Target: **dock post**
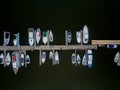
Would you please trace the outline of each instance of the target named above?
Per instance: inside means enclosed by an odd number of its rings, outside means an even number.
[[[43,64],[41,62],[41,50],[39,50],[39,65]]]
[[[68,45],[67,36],[67,30],[65,30],[65,45]]]
[[[4,50],[4,67],[6,67],[6,61],[5,63],[6,54],[6,50]]]

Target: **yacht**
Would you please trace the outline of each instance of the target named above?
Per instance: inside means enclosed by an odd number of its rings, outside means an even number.
[[[11,60],[10,53],[8,52],[5,58],[5,65],[9,66],[11,62]]]
[[[21,66],[24,66],[25,60],[25,56],[23,52],[21,52],[20,55],[20,62]]]
[[[72,38],[72,34],[70,30],[67,32],[67,39],[68,43],[71,43]]]
[[[0,55],[0,64],[4,64],[4,54],[2,52]]]
[[[48,40],[48,36],[47,32],[44,31],[42,34],[42,40],[44,44],[47,44]]]
[[[92,50],[87,50],[88,63],[88,67],[91,68],[93,63],[93,57]]]
[[[77,64],[80,65],[81,63],[81,59],[79,54],[77,54]]]
[[[8,45],[10,41],[10,32],[4,32],[4,45]]]
[[[30,64],[30,60],[31,62],[30,57],[27,53],[25,61],[26,64]]]
[[[53,34],[51,30],[49,32],[49,41],[52,42],[53,42]]]
[[[81,41],[81,33],[82,32],[78,31],[76,33],[76,38],[78,43],[82,42]]]
[[[29,45],[32,46],[33,46],[34,42],[34,28],[28,28],[28,35]]]
[[[59,64],[59,55],[57,51],[55,53],[55,64]]]
[[[41,58],[41,62],[44,63],[45,63],[46,57],[46,52],[42,52]]]
[[[39,27],[36,32],[36,40],[37,44],[39,44],[41,37],[41,31]]]
[[[76,64],[76,56],[74,52],[71,56],[72,64]]]

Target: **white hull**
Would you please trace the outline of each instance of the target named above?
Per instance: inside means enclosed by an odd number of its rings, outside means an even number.
[[[28,35],[29,45],[32,46],[33,46],[34,42],[34,29],[33,28],[29,28],[28,31]]]
[[[77,62],[80,66],[81,62],[81,59],[79,53],[77,56]]]
[[[41,32],[39,27],[36,32],[36,40],[37,44],[39,44],[41,37]]]
[[[76,64],[76,56],[74,52],[71,57],[72,63],[72,64]]]
[[[52,42],[53,42],[53,34],[51,30],[50,29],[49,36],[49,41]]]
[[[26,55],[26,59],[25,62],[26,64],[30,64],[30,56],[28,55]]]
[[[15,47],[17,44],[17,40],[15,39],[13,39],[13,43]]]
[[[43,32],[42,39],[43,43],[46,44],[47,44],[48,40],[48,36],[47,32]]]
[[[23,53],[21,53],[20,58],[21,66],[24,66],[24,63],[25,57]]]
[[[34,39],[29,39],[29,45],[32,46],[33,46],[34,43]]]
[[[0,55],[0,64],[4,64],[4,56],[2,52]]]
[[[93,57],[92,50],[87,50],[88,62],[88,67],[91,68],[92,66],[93,61]]]
[[[44,63],[45,63],[46,57],[46,52],[42,52],[41,58],[41,62]]]
[[[48,37],[43,37],[43,43],[46,44],[47,44],[48,39],[46,38]]]
[[[83,38],[83,43],[86,44],[88,43],[89,37],[88,27],[85,25],[84,24],[83,31],[83,36],[82,34]]]
[[[49,54],[49,59],[53,59],[53,55],[54,56],[52,51],[50,51]]]
[[[59,55],[57,51],[55,53],[55,64],[59,64]]]
[[[115,55],[114,60],[115,64],[116,63],[120,60],[120,53],[118,51]]]
[[[85,66],[87,65],[87,59],[85,53],[82,60],[82,65]]]
[[[10,53],[8,52],[5,58],[5,63],[8,67],[10,65],[11,61]]]
[[[76,33],[76,38],[78,43],[82,42],[81,41],[81,33],[82,32],[78,31]]]
[[[72,38],[72,34],[69,30],[67,33],[67,42],[70,43],[71,43]]]

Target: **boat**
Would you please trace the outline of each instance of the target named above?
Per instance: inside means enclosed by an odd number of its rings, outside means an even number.
[[[31,62],[30,57],[27,53],[25,61],[26,64],[30,64],[30,60]]]
[[[87,65],[87,58],[86,53],[85,53],[82,60],[82,65],[85,66]]]
[[[74,52],[71,56],[72,64],[76,64],[76,56]]]
[[[0,64],[4,64],[4,56],[2,52],[0,55]]]
[[[12,65],[15,76],[16,75],[18,71],[20,66],[19,57],[19,52],[17,51],[13,51],[12,54]]]
[[[13,42],[14,46],[20,46],[19,43],[19,33],[15,34],[14,35]]]
[[[76,38],[78,43],[82,42],[81,41],[81,33],[82,32],[78,31],[76,33]]]
[[[114,49],[118,47],[116,44],[110,44],[106,46],[108,47],[106,48],[113,49]]]
[[[59,64],[59,55],[57,51],[55,53],[55,62],[53,63],[58,64]]]
[[[21,52],[20,57],[20,62],[21,66],[24,66],[25,61],[25,57],[23,52]]]
[[[79,54],[77,54],[77,64],[80,65],[81,63],[81,59]]]
[[[72,34],[70,30],[67,32],[67,42],[70,43],[71,43],[72,38]]]
[[[83,36],[82,34],[83,38],[82,36],[83,42],[85,44],[87,44],[89,40],[89,34],[87,25],[84,25],[83,30]]]
[[[10,53],[8,52],[5,58],[5,65],[9,66],[11,62],[11,60]]]
[[[10,41],[10,32],[4,32],[4,45],[8,45]]]
[[[93,63],[93,57],[92,50],[87,50],[88,63],[88,67],[91,68]]]
[[[52,59],[53,60],[54,55],[52,51],[50,51],[49,54],[49,59]]]
[[[41,58],[41,62],[44,63],[45,63],[46,57],[46,52],[42,52]]]
[[[29,45],[32,46],[33,46],[34,42],[34,28],[28,28],[28,35]]]
[[[49,32],[49,41],[52,42],[53,42],[53,34],[51,30]]]
[[[44,31],[42,34],[42,40],[44,44],[47,44],[48,40],[48,37],[47,32]]]
[[[36,35],[36,40],[37,44],[39,44],[41,37],[41,32],[40,28],[37,28]]]
[[[120,62],[120,52],[118,52],[115,54],[114,61],[116,64],[119,60]]]

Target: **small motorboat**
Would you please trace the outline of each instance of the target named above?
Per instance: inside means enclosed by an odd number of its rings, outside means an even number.
[[[74,52],[71,56],[72,64],[76,64],[77,63],[76,60],[77,62],[76,57],[75,53]]]
[[[114,49],[118,47],[116,44],[110,44],[106,46],[108,47],[106,48],[113,49]]]
[[[11,62],[11,60],[10,53],[8,52],[5,58],[5,65],[9,66]]]
[[[118,52],[115,54],[114,61],[116,64],[119,60],[120,62],[120,52]]]
[[[10,32],[4,32],[4,45],[8,45],[10,41]]]
[[[21,52],[20,57],[20,62],[21,66],[24,66],[25,60],[25,56],[23,52]]]
[[[55,62],[53,63],[58,64],[59,64],[59,55],[57,51],[55,53]]]
[[[83,36],[82,34],[83,38],[82,36],[83,40],[83,43],[86,44],[88,43],[89,39],[89,34],[87,25],[84,25],[83,30]]]
[[[16,75],[19,69],[20,65],[19,56],[19,52],[17,51],[13,51],[12,54],[12,65],[15,76]]]
[[[52,51],[50,51],[49,54],[49,59],[53,60],[54,55]]]
[[[68,43],[71,43],[72,38],[72,34],[70,30],[67,32],[67,39]]]
[[[53,34],[51,30],[49,32],[49,41],[52,42],[53,42]]]
[[[4,56],[2,52],[0,55],[0,64],[4,64]]]
[[[30,60],[31,62],[30,57],[27,53],[25,61],[26,64],[30,64]]]
[[[81,59],[79,54],[77,54],[77,64],[80,65],[81,63]]]
[[[41,37],[41,32],[40,28],[37,28],[36,35],[36,40],[37,44],[39,44]]]
[[[78,31],[76,33],[76,38],[78,43],[82,42],[81,41],[81,33],[82,32]]]
[[[46,52],[42,52],[41,58],[41,62],[44,63],[45,63],[46,57]]]
[[[15,34],[14,35],[13,42],[14,46],[20,46],[19,43],[19,33]]]
[[[93,57],[92,50],[87,50],[88,63],[88,67],[91,68],[93,63]]]
[[[86,53],[85,53],[82,60],[82,65],[85,66],[86,66],[88,62],[87,58]]]
[[[33,46],[34,42],[34,28],[28,28],[28,35],[29,45],[32,46]]]
[[[48,36],[47,32],[44,31],[42,34],[42,40],[44,44],[47,44],[48,40]]]

